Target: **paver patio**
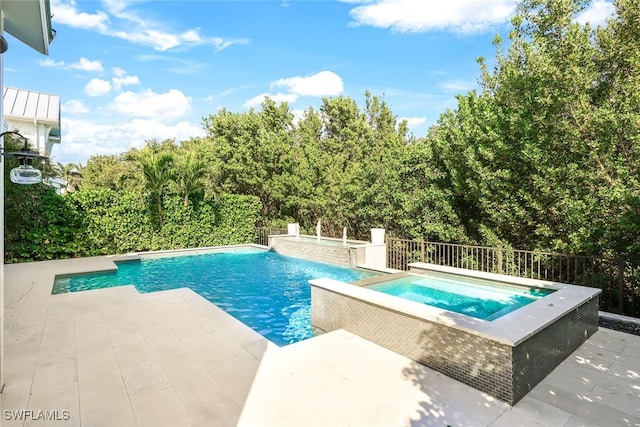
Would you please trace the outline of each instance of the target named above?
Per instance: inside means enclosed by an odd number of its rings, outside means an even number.
[[[112,268],[113,256],[78,260],[64,260],[5,266],[5,387],[0,400],[3,426],[235,426],[422,426],[640,426],[640,337],[602,328],[518,403],[513,407],[343,330],[280,348],[190,290],[181,289],[140,295],[132,285],[51,296],[54,275]],[[68,420],[41,420],[47,415]],[[12,420],[21,413],[27,420]]]

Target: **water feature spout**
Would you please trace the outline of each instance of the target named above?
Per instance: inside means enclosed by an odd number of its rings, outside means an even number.
[[[288,224],[287,225],[287,234],[295,236],[297,238],[299,238],[299,231],[300,227],[299,223],[290,223]]]
[[[320,240],[321,238],[321,222],[319,219],[316,226],[316,232],[317,240]]]
[[[347,244],[347,227],[344,227],[343,230],[343,246],[346,246]]]

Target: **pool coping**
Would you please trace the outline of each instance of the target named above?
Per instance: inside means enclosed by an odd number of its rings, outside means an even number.
[[[412,263],[410,272],[428,275],[429,271],[454,274],[519,285],[551,289],[557,291],[526,306],[491,321],[482,320],[447,310],[418,303],[365,288],[359,282],[358,286],[326,278],[310,280],[311,285],[320,288],[422,320],[438,323],[510,346],[517,346],[571,311],[587,302],[601,293],[600,289],[572,285],[555,282],[509,276],[448,267],[424,263]],[[381,276],[378,281],[365,279],[367,285],[403,277],[401,273]]]
[[[237,245],[215,246],[196,248],[187,248],[168,250],[152,251],[134,252],[126,254],[126,256],[138,256],[142,258],[158,258],[167,256],[167,254],[176,255],[192,255],[209,253],[214,252],[219,252],[231,249],[252,248],[264,250],[268,250],[267,246],[255,244],[235,244]]]
[[[58,278],[66,278],[81,275],[90,274],[107,273],[117,271],[117,263],[134,262],[144,259],[149,259],[165,257],[169,255],[186,255],[184,256],[216,252],[220,252],[229,249],[236,249],[250,247],[263,250],[268,250],[269,248],[265,246],[254,244],[238,244],[240,245],[217,246],[198,248],[186,248],[169,250],[151,251],[132,252],[123,254],[102,256],[91,258],[102,262],[97,267],[93,264],[87,264],[86,268],[79,268],[70,273],[56,274],[54,280]]]
[[[323,236],[321,236],[319,240],[334,242],[337,244],[335,245],[329,245],[338,247],[351,248],[366,246],[371,245],[371,243],[367,241],[347,239],[345,245],[343,239]],[[271,238],[292,241],[302,243],[307,243],[314,244],[318,240],[317,236],[307,235],[302,234],[298,236],[286,234],[284,235],[274,235],[268,236]]]

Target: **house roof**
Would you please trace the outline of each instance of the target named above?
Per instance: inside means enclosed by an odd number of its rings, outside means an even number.
[[[51,27],[51,16],[49,0],[1,0],[0,5],[4,20],[4,31],[5,31],[44,55],[48,55],[49,49],[49,45],[55,36],[55,31]]]
[[[28,90],[6,87],[3,91],[3,105],[5,117],[10,118],[36,120],[46,122],[54,127],[59,127],[60,123],[60,100],[58,95],[49,94]]]

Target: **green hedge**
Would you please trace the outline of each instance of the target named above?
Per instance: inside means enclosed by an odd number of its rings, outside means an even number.
[[[256,224],[262,207],[258,197],[227,194],[212,202],[192,203],[185,207],[180,197],[167,197],[164,203],[164,224],[160,230],[145,198],[134,193],[99,190],[75,192],[63,198],[44,186],[35,186],[24,190],[18,197],[12,197],[6,207],[5,238],[5,262],[9,263],[113,254],[139,251],[173,249],[247,243],[253,242]]]

